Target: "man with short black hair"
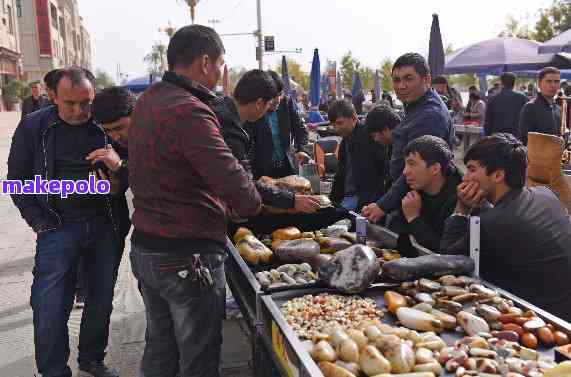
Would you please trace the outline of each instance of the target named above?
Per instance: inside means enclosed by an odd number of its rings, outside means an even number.
[[[225,290],[224,261],[226,257],[227,219],[245,219],[257,214],[261,207],[261,199],[251,179],[229,149],[220,132],[220,124],[209,104],[216,98],[212,91],[221,77],[225,50],[219,35],[211,28],[197,24],[179,28],[170,40],[167,52],[168,69],[160,82],[154,83],[138,98],[129,132],[129,183],[134,195],[134,205],[131,261],[134,274],[138,280],[146,310],[147,325],[145,349],[141,365],[141,374],[148,377],[163,376],[221,376],[222,321],[225,311]]]
[[[22,105],[22,111],[21,118],[25,117],[26,115],[36,111],[42,108],[50,105],[48,99],[41,94],[41,83],[38,81],[33,81],[29,86],[31,91],[31,95],[23,100]]]
[[[538,75],[538,82],[539,92],[536,97],[524,105],[521,111],[519,127],[520,129],[520,137],[523,143],[527,145],[527,136],[528,132],[537,132],[552,135],[561,136],[561,111],[559,105],[554,101],[560,86],[560,72],[557,68],[551,67],[546,67],[541,70]]]
[[[390,212],[399,209],[403,198],[409,190],[405,178],[402,174],[405,163],[404,149],[409,142],[423,135],[432,135],[441,138],[451,146],[453,145],[454,131],[451,118],[449,112],[436,91],[430,88],[431,82],[430,70],[426,61],[419,53],[407,53],[397,59],[392,69],[393,85],[398,97],[405,106],[405,117],[402,123],[392,132],[393,140],[390,174],[394,182],[389,191],[376,201],[363,208],[362,212],[371,222],[377,222]]]
[[[367,115],[365,122],[366,129],[372,139],[376,142],[384,146],[389,147],[393,144],[392,132],[402,121],[397,112],[387,105],[382,104],[374,108]]]
[[[567,212],[555,194],[546,187],[526,188],[527,151],[520,141],[510,134],[501,133],[484,138],[471,147],[464,158],[467,169],[463,182],[458,186],[457,193],[458,199],[454,213],[446,220],[441,252],[447,254],[460,254],[469,255],[470,234],[469,229],[469,216],[476,212],[480,217],[480,275],[486,280],[567,321],[571,320],[571,287],[568,282],[571,271],[571,256],[568,251],[571,240],[571,223]],[[494,207],[482,206],[484,200],[489,201]]]
[[[330,196],[332,201],[351,211],[359,211],[366,204],[383,195],[386,187],[385,179],[387,175],[386,166],[386,159],[384,147],[374,142],[369,135],[366,128],[358,119],[354,106],[346,100],[332,101],[328,114],[330,122],[332,123],[337,134],[343,138],[339,150],[339,164]]]
[[[255,159],[254,157],[253,173],[256,179],[265,176],[276,178],[297,174],[298,163],[308,162],[309,156],[303,150],[308,142],[308,133],[303,119],[299,114],[293,101],[289,95],[284,94],[284,84],[282,79],[275,71],[267,71],[274,81],[278,94],[272,102],[266,115],[254,123],[245,126],[249,131],[253,139]]]
[[[446,77],[442,75],[438,75],[432,79],[432,86],[440,96],[443,101],[446,105],[450,111],[452,104],[452,99],[450,91]]]
[[[46,74],[43,79],[45,88],[50,104],[54,104],[55,90],[54,79],[55,75],[59,69],[53,69]]]
[[[437,252],[441,249],[440,243],[445,221],[453,212],[456,204],[456,188],[463,179],[454,164],[453,154],[446,142],[436,136],[424,135],[410,142],[405,149],[406,160],[403,174],[411,191],[402,199],[402,218],[396,218],[389,227],[400,235],[413,235],[418,243],[432,251]]]
[[[39,373],[46,377],[71,377],[71,370],[67,364],[69,358],[68,321],[73,303],[79,257],[83,259],[87,284],[87,295],[80,328],[78,363],[79,369],[96,377],[117,377],[118,373],[105,365],[104,360],[108,339],[114,289],[122,250],[121,245],[130,227],[128,212],[123,212],[119,202],[126,206],[125,197],[115,199],[113,194],[72,194],[67,197],[38,193],[34,195],[12,195],[12,199],[25,220],[37,235],[34,277],[31,293],[31,304],[33,311],[36,366]],[[76,68],[58,70],[53,78],[55,106],[47,107],[25,117],[15,131],[8,161],[8,178],[23,181],[39,176],[45,179],[61,182],[65,180],[87,181],[93,173],[104,179],[103,168],[96,167],[86,159],[90,153],[111,143],[103,129],[92,120],[91,107],[94,96],[93,84],[83,70]]]
[[[221,97],[212,102],[212,107],[220,122],[222,136],[234,155],[242,165],[253,180],[252,168],[254,155],[252,141],[246,128],[264,116],[278,93],[273,80],[266,72],[254,69],[245,73],[237,83],[232,97]],[[286,190],[278,190],[261,182],[256,182],[256,187],[262,199],[263,204],[282,209],[294,209],[299,212],[314,213],[319,207],[319,201],[312,196],[296,194]]]
[[[490,135],[494,133],[506,132],[518,137],[519,135],[519,118],[521,110],[528,100],[524,94],[514,91],[516,76],[510,72],[504,72],[500,77],[502,85],[501,92],[490,99],[487,105],[484,126],[485,134]]]

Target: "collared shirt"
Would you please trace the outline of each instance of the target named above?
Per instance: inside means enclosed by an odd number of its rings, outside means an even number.
[[[271,129],[273,146],[273,159],[272,157],[273,162],[280,162],[285,159],[285,155],[282,144],[278,118],[277,112],[273,111],[274,112],[268,112],[266,116],[267,118],[267,123]]]

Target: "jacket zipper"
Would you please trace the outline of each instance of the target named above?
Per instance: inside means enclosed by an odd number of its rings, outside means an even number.
[[[45,142],[45,137],[49,129],[57,124],[57,121],[49,125],[44,131],[42,135],[42,144],[44,155],[44,161],[45,175],[46,179],[49,179],[48,175],[47,156],[47,152]],[[116,223],[114,218],[110,199],[107,196],[105,199],[109,216],[111,220],[114,232],[119,237],[118,227]],[[54,214],[58,222],[58,226],[47,229],[42,229],[42,231],[47,231],[56,229],[63,224],[60,216],[50,207],[49,200],[49,192],[46,196],[46,203],[49,211]],[[104,130],[100,126],[96,124],[97,128],[102,132],[104,137],[105,147],[107,146],[107,135]]]

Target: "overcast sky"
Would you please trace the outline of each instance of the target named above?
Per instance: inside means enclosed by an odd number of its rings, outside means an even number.
[[[427,54],[432,12],[439,15],[444,45],[452,44],[454,48],[496,37],[504,27],[507,16],[532,20],[539,8],[549,6],[553,0],[396,0],[262,0],[263,34],[276,36],[276,50],[302,49],[302,53],[289,55],[301,63],[309,72],[313,49],[318,47],[322,64],[328,59],[337,60],[348,51],[369,66],[376,67],[384,57],[396,58],[403,53],[411,51]],[[146,65],[142,60],[155,42],[169,39],[158,29],[168,25],[169,20],[176,28],[190,23],[190,15],[184,0],[79,0],[80,12],[91,35],[94,69],[104,69],[116,79],[117,63],[121,63],[121,70],[132,78],[146,74]],[[211,26],[210,20],[219,20],[215,27],[219,33],[246,33],[256,30],[256,0],[200,0],[196,10],[196,22]],[[227,36],[223,38],[226,49],[226,60],[230,66],[258,67],[255,58],[255,41],[253,36]],[[263,58],[266,65],[274,67],[282,55],[268,55]]]

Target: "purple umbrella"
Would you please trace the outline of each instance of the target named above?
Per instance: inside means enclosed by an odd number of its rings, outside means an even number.
[[[540,69],[547,66],[554,66],[560,68],[571,68],[571,59],[561,54],[538,54],[539,43],[534,41],[510,37],[501,37],[476,43],[466,47],[457,50],[451,53],[446,56],[446,65],[444,71],[445,74],[461,74],[465,73],[494,74],[498,75],[506,71],[516,71],[534,69]]]
[[[445,57],[442,39],[440,29],[438,16],[437,14],[433,14],[432,24],[431,28],[429,46],[429,56],[428,61],[432,77],[434,77],[442,74],[444,70],[445,64]]]
[[[540,54],[564,52],[569,53],[571,52],[571,29],[564,32],[545,42],[539,46],[538,51]]]

